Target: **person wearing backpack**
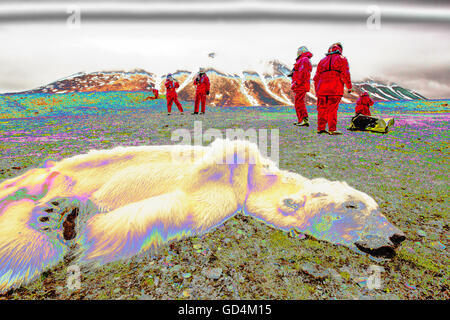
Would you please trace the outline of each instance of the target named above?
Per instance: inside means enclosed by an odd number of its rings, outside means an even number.
[[[293,125],[302,126],[309,126],[308,113],[305,102],[305,98],[306,94],[310,91],[310,81],[312,66],[310,59],[313,55],[309,51],[306,46],[301,46],[297,52],[297,57],[296,62],[293,69],[292,76],[292,80],[291,89],[295,95],[294,105],[298,121]]]
[[[342,55],[343,47],[339,42],[331,45],[325,57],[319,62],[314,79],[315,90],[317,98],[318,120],[317,134],[327,133],[331,135],[343,134],[336,129],[337,121],[337,111],[342,97],[344,93],[344,84],[350,93],[352,89],[348,60]],[[327,123],[329,131],[326,130]]]

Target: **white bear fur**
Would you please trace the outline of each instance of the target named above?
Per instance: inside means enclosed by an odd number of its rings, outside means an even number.
[[[338,242],[316,234],[312,236],[350,246],[353,239],[347,235],[352,230],[364,230],[368,216],[377,210],[377,204],[371,197],[350,187],[344,182],[331,182],[324,179],[308,179],[298,174],[278,169],[275,164],[261,155],[256,145],[243,141],[217,140],[207,147],[197,146],[157,146],[119,147],[109,150],[97,150],[49,164],[45,167],[30,170],[19,177],[7,180],[0,184],[0,264],[3,258],[4,266],[0,265],[0,292],[19,285],[32,279],[45,269],[57,263],[68,250],[70,244],[78,242],[83,251],[79,260],[104,263],[146,252],[166,242],[206,232],[219,225],[238,212],[243,212],[285,231],[294,230],[311,234],[311,226],[306,226],[317,214],[324,215],[323,208],[331,205],[339,211],[343,203],[351,201],[363,204],[363,209],[352,212],[351,224]],[[69,243],[57,240],[52,236],[31,226],[30,221],[44,215],[43,208],[54,199],[75,198],[83,203],[89,200],[95,207],[95,213],[81,210],[77,226],[78,236]],[[38,198],[15,198],[11,196],[21,190]],[[239,163],[230,160],[238,154]],[[15,262],[6,267],[6,262]]]

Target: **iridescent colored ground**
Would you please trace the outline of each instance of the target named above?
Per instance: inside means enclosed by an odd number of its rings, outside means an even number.
[[[144,101],[145,93],[122,93],[114,92],[54,95],[0,96],[0,180],[16,176],[50,158],[56,160],[95,149],[106,149],[118,146],[169,144],[172,131],[179,128],[193,130],[194,120],[202,120],[203,131],[209,128],[221,129],[224,134],[226,128],[278,129],[280,137],[280,167],[299,173],[309,178],[322,177],[332,180],[344,180],[354,187],[374,197],[389,220],[405,232],[407,238],[392,261],[378,263],[344,248],[311,239],[296,239],[249,218],[235,218],[203,238],[193,238],[171,245],[147,259],[125,263],[113,263],[97,271],[84,271],[82,289],[72,292],[65,288],[67,261],[46,273],[38,281],[2,297],[31,299],[52,298],[124,298],[266,298],[270,299],[355,298],[449,299],[449,202],[448,198],[449,146],[449,100],[379,103],[372,109],[375,116],[395,117],[397,123],[388,135],[346,131],[353,105],[341,105],[338,124],[343,136],[319,136],[315,134],[316,114],[310,106],[310,128],[293,127],[294,113],[288,108],[210,108],[205,116],[191,116],[192,105],[183,103],[187,111],[183,117],[175,111],[169,118],[165,113],[165,100]],[[370,290],[363,283],[371,263],[384,266],[382,289]],[[223,269],[218,280],[209,279],[206,270],[210,267]]]

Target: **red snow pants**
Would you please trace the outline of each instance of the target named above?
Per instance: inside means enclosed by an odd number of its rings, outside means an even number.
[[[206,97],[206,93],[198,92],[197,91],[195,98],[194,112],[198,113],[199,111],[199,106],[201,102],[201,112],[205,113]]]
[[[318,96],[317,104],[318,114],[318,129],[319,131],[327,129],[326,128],[327,123],[329,131],[336,131],[337,119],[337,113],[338,109],[342,96]]]
[[[176,103],[175,104],[180,112],[183,112],[183,109],[181,104],[178,100],[177,96],[175,95],[167,95],[167,105],[168,113],[172,112],[171,111],[172,103]]]
[[[295,92],[295,96],[294,105],[297,117],[298,118],[298,122],[301,122],[303,119],[308,117],[308,113],[306,107],[305,101],[306,91],[297,91],[299,92]]]

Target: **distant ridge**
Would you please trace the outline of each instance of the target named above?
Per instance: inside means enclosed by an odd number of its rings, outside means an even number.
[[[287,106],[293,104],[294,95],[290,89],[290,80],[287,76],[291,69],[281,62],[276,60],[267,62],[265,70],[259,72],[246,69],[238,73],[228,72],[212,67],[204,68],[211,81],[211,92],[208,98],[208,104],[214,106]],[[165,88],[163,84],[166,74],[159,75],[140,69],[129,71],[104,71],[88,73],[82,72],[71,75],[35,89],[18,93],[57,93],[80,92],[127,91],[149,91],[153,88],[159,89],[161,93],[165,94]],[[425,96],[396,84],[386,84],[370,80],[354,83],[354,92],[344,94],[342,103],[352,103],[356,101],[359,94],[364,91],[368,92],[375,101],[420,100],[426,100]],[[190,101],[194,100],[195,87],[191,84],[196,73],[188,70],[178,70],[172,74],[181,83],[178,92],[181,100]],[[315,86],[311,85],[311,90],[306,97],[307,104],[315,104],[317,99],[314,90]]]

